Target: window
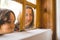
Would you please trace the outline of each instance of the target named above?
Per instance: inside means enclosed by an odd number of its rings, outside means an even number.
[[[22,4],[12,0],[1,0],[0,3],[0,8],[9,9],[13,11],[15,13],[16,19],[15,24],[17,22],[17,18],[20,12],[21,14],[22,12]]]
[[[45,2],[47,3],[49,3],[51,6],[52,4],[50,4],[52,1],[49,1],[47,2],[47,0],[44,1],[43,0],[36,0],[34,1],[34,0],[21,0],[19,1],[19,0],[16,0],[18,2],[22,3],[23,6],[23,11],[22,11],[23,13],[22,13],[22,16],[23,16],[22,19],[21,19],[22,21],[21,21],[21,26],[20,27],[23,28],[22,26],[24,25],[24,22],[25,22],[25,11],[26,9],[25,9],[26,5],[27,5],[31,7],[34,9],[34,28],[50,28],[50,26],[51,26],[52,22],[53,19],[51,17],[52,14],[50,13],[52,9],[51,10],[49,9],[50,11],[48,11],[49,13],[43,13],[44,11],[47,11],[48,8],[49,8],[49,5],[47,4],[47,5],[45,5]],[[44,4],[45,6],[43,6]],[[48,20],[49,17],[49,20]],[[45,20],[47,20],[45,21]],[[45,8],[44,7],[45,7]],[[52,7],[51,7],[52,8]],[[51,14],[51,15],[50,14]],[[24,18],[23,18],[24,17]]]

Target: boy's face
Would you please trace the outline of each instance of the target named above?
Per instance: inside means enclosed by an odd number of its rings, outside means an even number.
[[[26,8],[25,20],[25,26],[29,26],[31,24],[32,20],[32,10],[28,8],[27,10]]]

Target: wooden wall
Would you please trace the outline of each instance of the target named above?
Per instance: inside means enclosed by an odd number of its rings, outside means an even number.
[[[42,24],[41,28],[44,28],[51,29],[53,33],[52,38],[52,40],[56,40],[56,0],[44,0],[46,1],[41,0],[42,2],[41,1],[42,7]],[[47,12],[46,10],[47,8]]]

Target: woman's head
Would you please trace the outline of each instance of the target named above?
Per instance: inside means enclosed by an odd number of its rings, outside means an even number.
[[[31,7],[27,6],[26,8],[25,19],[25,26],[32,26],[33,25],[34,15],[33,9]]]

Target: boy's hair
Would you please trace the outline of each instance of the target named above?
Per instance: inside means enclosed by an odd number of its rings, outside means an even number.
[[[10,10],[6,9],[0,9],[0,25],[4,24],[5,23],[10,23],[11,22],[10,18],[10,14],[11,12],[14,16],[15,18],[14,12]],[[15,21],[15,20],[14,19],[14,21]]]

